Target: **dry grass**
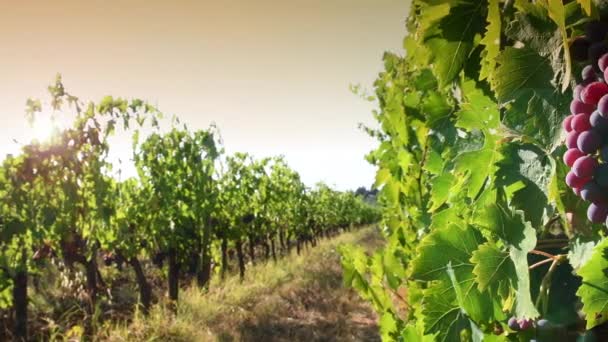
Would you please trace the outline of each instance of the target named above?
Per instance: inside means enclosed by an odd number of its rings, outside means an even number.
[[[112,324],[99,330],[98,340],[120,341],[378,341],[376,317],[369,306],[359,298],[355,292],[342,286],[342,275],[337,246],[344,243],[358,243],[374,250],[380,243],[378,234],[372,226],[357,231],[346,233],[332,239],[322,241],[316,248],[305,251],[300,257],[294,254],[285,257],[276,262],[269,262],[250,267],[242,284],[236,276],[227,278],[223,283],[213,282],[209,292],[203,293],[194,286],[180,292],[180,302],[177,314],[173,315],[166,305],[160,304],[154,307],[149,317],[146,318],[136,313],[131,323],[119,325]]]

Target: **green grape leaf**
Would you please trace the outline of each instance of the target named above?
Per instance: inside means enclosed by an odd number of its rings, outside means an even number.
[[[507,47],[497,58],[498,65],[494,79],[493,86],[498,100],[503,103],[515,100],[520,97],[529,98],[526,94],[530,91],[541,89],[553,89],[551,82],[551,76],[553,72],[548,58],[540,56],[536,51],[526,47],[518,49],[511,47]]]
[[[496,168],[496,163],[500,161],[502,157],[496,141],[489,136],[486,136],[485,143],[481,149],[462,153],[457,156],[454,161],[454,168],[455,176],[460,177],[468,177],[467,192],[468,197],[473,198],[479,193],[487,178],[492,176]]]
[[[423,333],[425,332],[416,325],[409,323],[401,333],[401,337],[403,341],[414,342],[434,342],[435,340],[434,335],[427,335]]]
[[[426,33],[426,44],[434,57],[432,66],[435,74],[438,78],[440,82],[440,86],[445,86],[457,76],[463,68],[468,59],[471,52],[475,46],[475,36],[482,33],[484,28],[483,22],[477,19],[485,9],[484,2],[468,0],[470,1],[461,1],[456,5],[452,6],[448,15],[444,17],[429,28]]]
[[[583,303],[582,311],[585,313],[587,321],[587,329],[590,329],[598,325],[608,321],[608,239],[604,239],[595,247],[591,256],[585,264],[579,268],[578,274],[582,279],[582,283],[577,292]]]
[[[562,38],[562,46],[559,47],[567,51],[564,54],[564,64],[563,77],[561,82],[562,86],[561,90],[564,91],[568,88],[570,80],[571,74],[571,61],[570,54],[567,52],[568,42],[568,35],[566,29],[566,22],[564,5],[562,0],[547,0],[546,4],[548,11],[549,16],[557,25],[559,29],[560,34]]]
[[[448,199],[450,195],[452,185],[456,180],[454,176],[450,173],[445,172],[441,175],[434,177],[432,181],[431,202],[431,206],[428,211],[432,212],[436,210],[444,204]]]
[[[524,240],[518,245],[511,245],[509,250],[511,258],[514,264],[517,278],[514,288],[516,289],[515,310],[517,317],[536,318],[539,314],[532,300],[530,290],[530,279],[528,259],[528,252],[532,250],[536,244],[536,232],[527,221],[524,223],[522,218],[521,224],[512,228],[517,229],[523,226]]]
[[[449,280],[432,283],[424,292],[422,310],[423,320],[425,329],[424,334],[436,334],[435,339],[442,342],[460,341],[460,335],[461,331],[470,329],[469,321],[466,316],[459,307],[456,297]]]
[[[502,240],[508,245],[510,258],[515,270],[512,280],[512,284],[516,291],[516,313],[518,317],[534,318],[539,315],[532,300],[530,290],[530,277],[528,269],[528,262],[527,255],[536,245],[536,232],[529,222],[524,220],[522,211],[513,211],[503,203],[498,202],[496,203],[491,203],[477,213],[476,223],[491,232]]]
[[[447,292],[460,302],[464,311],[473,319],[477,321],[485,321],[492,318],[492,300],[487,293],[480,293],[475,282],[475,277],[473,273],[473,265],[470,261],[472,254],[483,241],[479,232],[470,226],[460,227],[456,225],[448,225],[435,230],[421,241],[417,251],[417,256],[412,262],[412,271],[411,275],[413,279],[430,281],[439,280],[445,283],[444,290],[448,296]],[[435,306],[434,302],[425,306],[425,311]],[[431,329],[426,332],[436,332]]]
[[[553,166],[551,158],[544,153],[546,152],[531,144],[527,144],[511,143],[503,151],[503,158],[499,164],[496,185],[506,187],[522,182],[525,186],[514,192],[510,199],[511,206],[524,212],[525,218],[535,226],[539,226],[548,220],[549,217],[553,214],[554,208],[549,202],[548,197],[548,192],[549,184],[552,178]]]
[[[415,279],[428,281],[442,279],[446,277],[446,271],[449,263],[456,272],[461,269],[466,273],[472,270],[473,265],[469,261],[473,253],[483,241],[481,234],[471,227],[460,227],[452,224],[452,225],[441,227],[425,237],[420,243],[417,252],[417,256],[412,262],[412,272],[411,276]]]
[[[489,288],[494,290],[498,288],[501,283],[509,281],[514,278],[515,272],[513,263],[508,252],[504,252],[494,245],[488,242],[482,245],[473,253],[470,261],[475,265],[473,272],[476,276],[476,280],[479,286],[479,290],[482,292]]]
[[[500,0],[488,0],[488,10],[486,31],[484,37],[479,44],[484,45],[484,50],[482,53],[483,58],[481,66],[480,75],[481,80],[487,79],[490,81],[492,80],[496,65],[496,58],[500,52],[501,25],[500,4]]]
[[[592,255],[597,242],[593,240],[586,240],[580,237],[579,237],[572,241],[571,240],[568,255],[568,259],[571,265],[575,272],[576,272],[590,259]]]
[[[460,110],[456,114],[457,118],[456,126],[469,130],[481,130],[485,132],[489,132],[498,128],[500,123],[500,113],[497,105],[492,99],[485,95],[481,89],[477,87],[476,82],[471,80],[467,80],[462,83],[462,89],[465,100],[460,106]]]

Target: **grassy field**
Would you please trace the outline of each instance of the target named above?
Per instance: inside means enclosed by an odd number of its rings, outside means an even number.
[[[322,241],[316,248],[308,249],[298,256],[294,252],[276,262],[269,262],[251,266],[242,284],[237,276],[229,277],[221,284],[213,282],[209,291],[205,294],[194,286],[181,292],[179,308],[176,315],[172,314],[167,306],[160,304],[154,307],[148,318],[136,313],[131,323],[120,325],[110,324],[99,329],[98,340],[121,341],[363,341],[378,341],[376,317],[369,305],[361,300],[353,290],[344,288],[337,246],[346,243],[355,243],[363,245],[372,250],[380,244],[379,236],[374,227],[368,227]]]

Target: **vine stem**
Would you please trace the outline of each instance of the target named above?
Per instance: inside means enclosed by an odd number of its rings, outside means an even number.
[[[401,300],[406,307],[411,310],[411,306],[410,305],[404,297],[398,293],[399,292],[395,290],[391,288],[392,289],[390,289],[393,294],[394,295]]]
[[[547,263],[554,261],[554,259],[550,258],[543,260],[534,264],[529,267],[529,270],[531,270]]]
[[[557,258],[556,256],[546,252],[538,250],[532,250],[528,253],[533,254],[544,256],[551,259],[555,260]]]
[[[552,257],[553,261],[549,269],[543,278],[540,285],[539,294],[536,301],[535,305],[538,309],[542,301],[542,314],[546,313],[548,305],[548,299],[552,276],[556,269],[558,265],[566,259],[566,255],[560,255]]]

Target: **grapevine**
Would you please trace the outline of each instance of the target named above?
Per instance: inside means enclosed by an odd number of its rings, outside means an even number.
[[[26,115],[29,120],[60,111],[70,115],[71,123],[65,128],[57,129],[48,140],[25,143],[20,154],[7,156],[0,165],[0,313],[11,315],[12,332],[3,332],[0,338],[17,340],[48,339],[44,332],[30,330],[28,314],[32,293],[50,264],[61,264],[63,273],[69,276],[81,272],[85,275],[74,287],[84,311],[83,315],[85,336],[92,337],[104,322],[97,313],[98,308],[110,302],[108,287],[114,286],[103,279],[100,269],[116,267],[119,272],[131,270],[139,292],[138,305],[144,315],[148,314],[152,305],[165,297],[173,309],[179,308],[179,294],[185,280],[192,279],[201,290],[209,286],[214,264],[219,264],[223,276],[234,261],[227,257],[228,249],[237,249],[241,280],[245,281],[246,264],[286,255],[297,245],[297,250],[314,244],[323,237],[364,224],[376,222],[379,218],[379,210],[351,192],[337,192],[322,184],[308,188],[282,157],[256,159],[244,152],[226,156],[221,142],[219,129],[212,125],[206,130],[192,130],[176,117],[168,124],[159,110],[140,99],[126,99],[107,96],[98,102],[84,101],[66,91],[62,80],[59,76],[49,88],[51,110],[43,110],[42,101],[33,99],[27,101]],[[108,160],[112,147],[109,139],[118,130],[133,137],[133,159],[138,173],[137,177],[123,179],[112,172],[114,165]],[[147,260],[158,267],[166,282],[166,294],[151,281]],[[259,255],[260,246],[267,250],[263,258]]]
[[[383,70],[374,84],[379,109],[374,115],[380,128],[365,128],[380,143],[366,158],[377,167],[376,183],[383,208],[382,228],[386,242],[383,249],[370,256],[355,246],[341,248],[346,284],[354,287],[364,299],[369,300],[380,316],[380,332],[385,341],[574,341],[584,339],[606,340],[608,328],[607,226],[608,152],[608,84],[608,7],[601,1],[416,1],[412,2],[404,42],[405,56],[385,52]]]

